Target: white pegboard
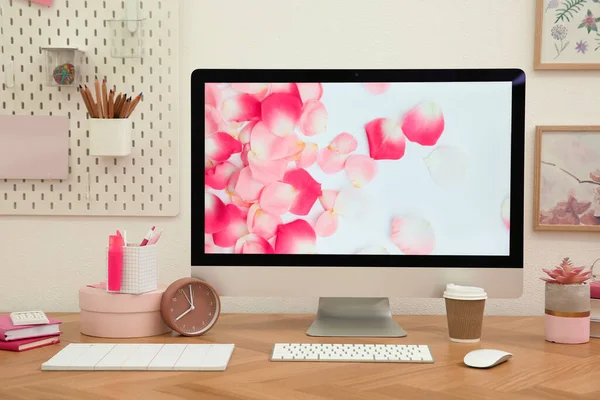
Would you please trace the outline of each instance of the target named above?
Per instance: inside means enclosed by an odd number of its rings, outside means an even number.
[[[53,7],[45,7],[26,0],[0,0],[4,15],[0,19],[0,82],[0,113],[22,115],[64,115],[70,118],[69,178],[65,180],[0,180],[0,215],[98,215],[173,216],[179,213],[178,43],[179,4],[173,0],[139,0],[139,18],[144,18],[145,50],[143,58],[112,58],[106,19],[127,19],[124,0],[54,0]],[[86,52],[81,70],[83,83],[92,88],[95,75],[106,77],[109,85],[133,95],[143,91],[144,97],[133,114],[132,152],[130,156],[118,158],[88,156],[89,121],[85,106],[76,87],[54,87],[45,85],[42,46],[78,46]],[[14,87],[7,87],[6,73],[12,59],[14,67]]]

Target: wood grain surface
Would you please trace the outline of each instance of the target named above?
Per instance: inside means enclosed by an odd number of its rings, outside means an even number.
[[[360,399],[379,400],[402,399],[421,400],[468,399],[472,400],[489,399],[533,400],[600,399],[600,338],[583,345],[560,345],[544,341],[543,317],[485,317],[482,341],[478,344],[456,344],[448,341],[445,316],[399,316],[395,317],[408,332],[408,336],[400,339],[324,338],[309,337],[304,334],[314,317],[307,315],[222,315],[214,329],[201,338],[187,338],[168,335],[142,339],[116,340],[87,337],[79,333],[78,314],[49,314],[63,321],[61,344],[19,353],[0,352],[0,400],[99,399],[196,399],[317,400],[334,399],[355,400]],[[41,371],[39,366],[68,344],[80,342],[219,343],[236,343],[236,348],[226,372],[170,372],[122,371],[99,372],[76,371],[72,372]],[[270,362],[268,357],[275,342],[335,343],[396,343],[429,345],[435,360],[435,364]],[[461,362],[465,353],[478,348],[496,348],[515,354],[510,361],[489,370],[470,369]]]

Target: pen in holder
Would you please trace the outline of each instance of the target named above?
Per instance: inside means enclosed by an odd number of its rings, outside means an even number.
[[[154,244],[143,246],[136,244],[130,244],[122,247],[122,261],[120,285],[120,289],[112,291],[109,284],[106,291],[114,293],[141,294],[157,290],[158,286],[158,263],[157,250],[158,246]],[[111,282],[110,270],[116,266],[110,264],[111,260],[110,247],[107,250],[107,282]]]

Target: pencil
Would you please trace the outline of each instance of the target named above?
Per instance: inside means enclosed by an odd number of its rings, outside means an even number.
[[[117,101],[115,105],[115,118],[119,118],[121,109],[124,102],[125,98],[121,92],[118,97]]]
[[[94,101],[93,96],[88,86],[86,85],[85,84],[84,93],[87,98],[91,108],[91,117],[96,118],[98,118],[97,107],[95,102]]]
[[[139,102],[142,98],[143,94],[143,92],[137,96],[131,105],[131,106],[127,115],[127,118],[132,114],[135,108]]]
[[[86,108],[91,118],[93,116],[91,108],[91,105],[90,105],[86,95],[84,92],[83,88],[80,84],[79,87],[79,91],[80,93]]]
[[[131,97],[128,99],[127,99],[121,109],[120,117],[123,118],[127,118],[127,115],[129,111],[131,103]]]
[[[95,81],[95,86],[96,98],[97,104],[98,118],[104,118],[101,96],[100,83],[96,74]]]
[[[114,93],[112,89],[110,91],[108,103],[109,113],[109,118],[114,118]]]
[[[104,111],[104,118],[109,118],[108,107],[108,97],[107,92],[106,79],[103,79],[102,86],[102,103]]]

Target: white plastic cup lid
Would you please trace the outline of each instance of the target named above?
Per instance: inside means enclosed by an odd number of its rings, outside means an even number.
[[[463,286],[451,284],[448,284],[445,291],[443,295],[444,298],[459,300],[478,300],[487,299],[487,294],[483,288],[467,286]]]

